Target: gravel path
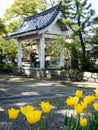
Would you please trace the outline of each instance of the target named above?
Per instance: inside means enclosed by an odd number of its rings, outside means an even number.
[[[48,115],[49,121],[49,130],[62,130],[64,115],[66,111],[67,107],[64,103],[65,99],[70,95],[73,95],[76,90],[78,89],[82,89],[84,94],[85,95],[93,93],[93,91],[97,85],[96,83],[80,82],[67,82],[63,80],[46,80],[44,79],[42,80],[23,77],[10,75],[0,75],[0,106],[5,110],[4,112],[0,112],[0,130],[7,130],[8,127],[11,122],[8,118],[7,112],[6,112],[9,107],[13,107],[18,108],[24,105],[28,104],[32,104],[35,108],[39,108],[40,110],[39,106],[40,102],[44,100],[44,101],[48,101],[53,104],[53,109],[51,113]],[[13,128],[10,130],[25,130],[26,122],[22,115],[19,115],[18,119],[14,122]],[[34,129],[35,130],[36,130],[36,125]],[[20,125],[21,123],[21,127]]]

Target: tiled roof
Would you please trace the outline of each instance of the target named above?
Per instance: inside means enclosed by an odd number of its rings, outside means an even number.
[[[28,32],[37,31],[43,29],[52,23],[52,22],[56,17],[60,11],[60,4],[57,5],[49,9],[35,15],[28,17],[25,18],[24,21],[17,30],[10,35],[11,36],[13,36],[26,33]]]

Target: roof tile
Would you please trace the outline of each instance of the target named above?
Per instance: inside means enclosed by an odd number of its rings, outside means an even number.
[[[16,31],[11,34],[11,36],[16,36],[14,35],[22,34],[28,32],[30,32],[43,29],[44,28],[50,24],[51,24],[51,22],[55,19],[57,15],[60,11],[60,4],[57,5],[47,10],[32,16],[28,17],[25,18],[24,21]]]

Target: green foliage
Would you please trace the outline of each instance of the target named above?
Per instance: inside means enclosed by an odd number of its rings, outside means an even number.
[[[12,72],[12,68],[16,66],[16,64],[12,63],[4,63],[0,64],[0,72],[5,73],[7,73]]]
[[[96,72],[97,70],[96,66],[95,68],[95,63],[90,61],[90,57],[85,57],[85,60],[81,58],[80,61],[80,66],[81,70],[85,71]]]
[[[97,24],[98,24],[98,16],[94,19],[94,23]]]
[[[70,96],[65,100],[67,101],[65,101],[67,105],[69,108],[68,112],[66,112],[64,123],[64,126],[67,126],[64,128],[67,128],[64,130],[68,130],[67,129],[70,130],[98,130],[98,108],[97,104],[98,106],[97,99],[98,90],[97,88],[94,90],[95,94],[92,94],[83,96],[83,94],[82,90],[78,90],[76,91],[74,96]],[[71,112],[73,108],[73,113],[71,114],[70,110]],[[78,101],[76,104],[77,99],[78,97]],[[74,98],[76,98],[75,100],[74,102]],[[85,105],[83,103],[84,101]],[[91,108],[93,109],[88,109]]]
[[[53,43],[47,43],[46,46],[45,50],[46,48],[45,52],[46,56],[51,56],[53,58],[51,59],[55,59],[58,60],[60,55],[60,53],[58,53],[60,49],[60,44],[59,46],[57,42],[51,42]]]
[[[86,49],[86,45],[85,40],[87,37],[88,32],[90,32],[89,27],[91,27],[92,24],[93,26],[93,17],[95,13],[95,12],[93,9],[92,11],[91,4],[88,4],[88,0],[64,0],[62,3],[63,18],[64,23],[66,24],[72,29],[73,33],[73,38],[76,39],[77,39],[78,36],[78,40],[79,38],[78,42],[81,46],[82,50],[82,57],[85,62],[85,60],[86,54],[85,56]]]
[[[58,44],[59,44],[64,47],[65,47],[65,59],[71,59],[72,64],[71,62],[72,68],[78,68],[78,60],[80,55],[80,51],[79,50],[80,46],[78,38],[74,40],[71,40],[69,44],[69,41],[66,40],[62,38],[58,38]]]
[[[82,130],[82,128],[83,127],[79,126],[79,122],[78,121],[80,120],[75,119],[73,115],[70,116],[72,117],[68,117],[66,114],[64,118],[67,120],[63,122],[65,122],[64,125],[63,130]]]
[[[94,33],[95,33],[93,37],[91,42],[94,44],[98,44],[98,27],[97,27],[93,29]]]
[[[24,18],[24,17],[31,16],[37,13],[39,8],[39,10],[45,10],[47,6],[45,2],[43,1],[45,0],[36,0],[38,1],[34,0],[30,1],[32,0],[14,0],[14,1],[10,8],[7,9],[3,18],[3,20],[6,26],[6,31],[7,33],[15,31],[22,22]]]
[[[84,127],[84,128],[81,126],[80,125],[78,122],[78,126],[77,124],[77,120],[79,121],[81,119],[77,119],[72,115],[70,116],[72,117],[68,117],[66,114],[65,117],[66,121],[64,123],[63,130],[97,130],[98,128],[97,129],[98,125],[98,112],[94,112],[92,117],[91,118],[88,114],[87,117],[88,122],[87,126]],[[76,128],[76,124],[77,126]]]
[[[8,54],[12,54],[13,56],[16,55],[17,51],[18,47],[17,49],[17,41],[15,39],[7,40],[9,41],[4,40],[6,39],[0,38],[0,49],[2,49],[2,55]]]
[[[46,3],[42,0],[36,0],[38,1],[34,0],[30,1],[32,0],[14,0],[14,1],[10,8],[7,9],[5,15],[4,19],[6,20],[10,20],[10,19],[18,17],[19,19],[19,17],[23,19],[24,16],[30,16],[35,14],[36,12],[37,14],[37,9],[41,9],[42,10],[46,9]]]
[[[5,24],[5,27],[6,33],[10,33],[17,29],[19,26],[21,22],[20,18],[19,20],[17,19],[18,20],[14,20],[9,23],[10,24]]]
[[[45,10],[47,6],[47,5],[44,0],[31,0],[33,1],[29,0],[14,0],[14,1],[10,8],[7,9],[4,16],[2,20],[0,18],[0,36],[1,34],[0,41],[0,49],[2,49],[2,55],[10,54],[14,57],[16,55],[17,51],[17,44],[16,40],[12,39],[13,40],[9,40],[7,41],[2,38],[2,36],[4,36],[8,33],[15,31],[21,23],[23,21],[24,17],[30,16],[36,14],[39,8],[39,10]]]
[[[85,33],[85,35],[87,31],[86,28],[88,27],[93,23],[92,16],[94,16],[94,10],[91,9],[91,4],[88,4],[88,0],[64,0],[64,3],[62,4],[62,8],[64,16],[64,20],[67,25],[69,25],[75,34],[80,35],[79,33],[81,30],[81,33]]]
[[[52,7],[61,2],[61,0],[44,0],[45,2],[49,4],[49,6],[51,6]]]
[[[1,18],[0,20],[0,37],[3,36],[5,35],[3,34],[7,31],[5,31],[5,26]]]

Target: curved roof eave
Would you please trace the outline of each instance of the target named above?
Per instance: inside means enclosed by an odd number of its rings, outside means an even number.
[[[51,8],[40,13],[33,16],[27,17],[25,18],[23,23],[21,24],[17,30],[8,36],[6,36],[6,39],[15,38],[23,37],[24,36],[33,34],[37,33],[40,34],[46,31],[52,26],[54,25],[52,24],[55,24],[58,19],[60,15],[61,10],[60,8],[60,4],[57,5]]]
[[[38,34],[41,34],[49,30],[57,21],[60,17],[61,16],[61,12],[59,12],[57,16],[55,18],[49,25],[42,29],[38,31]]]
[[[37,31],[29,31],[31,32],[27,32],[14,35],[10,35],[5,37],[6,40],[14,38],[18,38],[30,35],[35,34],[37,34]]]

